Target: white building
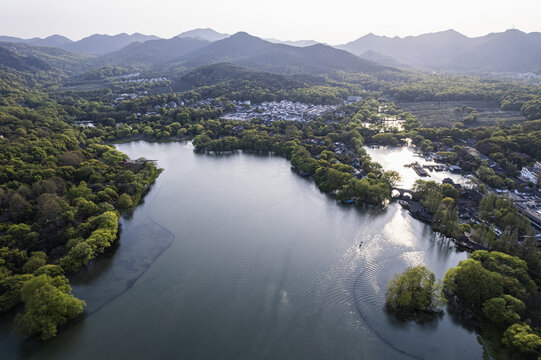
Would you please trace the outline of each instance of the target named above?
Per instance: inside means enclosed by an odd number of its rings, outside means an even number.
[[[363,100],[363,97],[361,96],[348,96],[346,103],[349,104],[355,103],[359,102]]]
[[[521,171],[521,177],[522,177],[528,181],[532,182],[533,184],[537,184],[540,176],[541,174],[541,162],[536,162],[534,166],[532,167],[523,167]]]

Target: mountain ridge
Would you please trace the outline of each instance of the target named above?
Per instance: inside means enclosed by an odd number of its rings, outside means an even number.
[[[282,44],[274,44],[257,37],[250,35],[245,32],[239,32],[229,37],[212,43],[203,48],[178,58],[175,62],[184,64],[187,68],[194,68],[215,63],[227,62],[264,71],[282,74],[298,74],[302,73],[313,74],[327,73],[331,71],[341,71],[372,72],[390,69],[375,63],[360,58],[350,53],[322,44],[318,44],[306,47],[298,47]]]
[[[541,72],[541,33],[536,32],[528,33],[513,29],[498,33],[491,33],[478,37],[468,37],[452,29],[444,31],[404,37],[392,37],[381,36],[370,33],[350,42],[335,47],[354,53],[359,56],[368,51],[372,51],[392,58],[399,62],[422,69],[462,72]]]

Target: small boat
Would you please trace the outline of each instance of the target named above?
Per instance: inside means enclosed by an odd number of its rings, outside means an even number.
[[[402,207],[407,208],[409,207],[409,202],[401,199],[399,200],[398,201],[398,202]]]

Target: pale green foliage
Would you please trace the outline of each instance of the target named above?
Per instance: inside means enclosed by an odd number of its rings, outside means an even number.
[[[386,306],[391,310],[398,312],[408,313],[423,312],[432,312],[437,310],[443,305],[444,301],[441,282],[436,281],[435,275],[424,266],[419,265],[414,267],[409,267],[401,274],[397,274],[392,278],[387,287]]]
[[[520,312],[524,311],[525,305],[522,301],[510,295],[501,295],[503,296],[490,299],[485,302],[482,307],[483,313],[488,319],[494,323],[508,326],[509,325],[520,321]]]
[[[35,335],[45,340],[55,336],[57,334],[58,326],[62,325],[82,313],[85,306],[85,302],[78,299],[71,295],[71,288],[66,278],[62,276],[52,277],[45,275],[40,275],[26,282],[21,291],[21,298],[25,305],[25,310],[23,314],[18,314],[15,321],[15,326],[18,333],[25,336]]]
[[[501,283],[503,278],[500,274],[492,272],[484,268],[481,263],[473,259],[468,259],[461,261],[457,267],[449,269],[445,275],[444,282],[444,286],[454,294],[470,308],[480,307],[486,300],[499,296],[504,292]]]
[[[512,346],[516,348],[520,351],[526,353],[539,353],[541,350],[541,337],[534,333],[529,325],[516,323],[510,326],[505,332],[502,341],[507,346]]]

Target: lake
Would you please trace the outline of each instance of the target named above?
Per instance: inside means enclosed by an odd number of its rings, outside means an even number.
[[[0,325],[0,349],[4,358],[55,359],[427,359],[481,359],[483,351],[474,334],[463,327],[457,319],[446,312],[442,318],[424,325],[398,321],[383,310],[386,284],[393,275],[411,265],[425,264],[440,278],[468,254],[456,250],[452,243],[440,238],[426,225],[412,218],[398,205],[392,204],[384,208],[344,206],[319,191],[313,182],[292,172],[288,161],[279,157],[248,154],[208,155],[194,153],[190,142],[153,143],[140,141],[117,145],[132,158],[144,157],[158,160],[158,165],[165,169],[139,207],[121,220],[121,235],[116,250],[92,264],[72,278],[73,293],[88,302],[88,316],[60,333],[57,337],[45,343],[34,341],[18,344],[9,331],[9,316],[3,316]]]

